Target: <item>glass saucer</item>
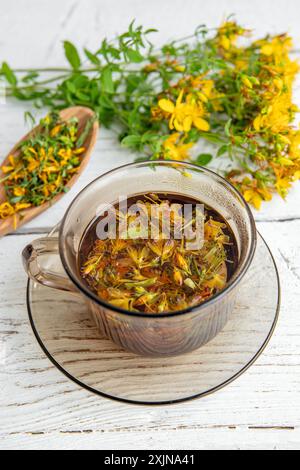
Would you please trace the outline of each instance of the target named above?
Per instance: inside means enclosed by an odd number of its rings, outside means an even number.
[[[129,403],[152,405],[170,404],[205,396],[218,390],[230,383],[248,369],[260,355],[268,343],[274,331],[278,318],[280,302],[280,287],[277,269],[272,254],[262,237],[258,234],[257,250],[250,268],[244,279],[235,309],[229,321],[221,333],[206,345],[195,351],[178,357],[162,358],[147,358],[138,356],[120,349],[109,340],[101,336],[80,297],[71,293],[62,292],[28,281],[27,302],[30,321],[35,335],[42,349],[55,366],[69,378],[82,387],[99,395]],[[48,267],[56,270],[61,263],[58,256],[45,259]],[[55,228],[49,236],[57,235]]]

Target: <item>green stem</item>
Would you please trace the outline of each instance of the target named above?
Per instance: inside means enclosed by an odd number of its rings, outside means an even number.
[[[16,89],[22,90],[31,89],[34,87],[39,87],[42,85],[48,84],[68,77],[69,75],[70,74],[65,74],[63,75],[57,76],[50,79],[44,80],[39,82],[35,82],[29,85],[19,86],[13,87],[9,87],[5,90],[8,92],[14,91]]]
[[[49,68],[19,68],[13,69],[13,72],[16,73],[21,73],[40,72],[71,72],[72,70],[72,69],[65,67],[51,67]]]

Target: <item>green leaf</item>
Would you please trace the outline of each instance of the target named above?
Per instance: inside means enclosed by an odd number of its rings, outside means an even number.
[[[32,72],[28,72],[22,79],[22,82],[26,83],[34,81],[35,78],[38,78],[39,74],[37,72],[33,71]]]
[[[10,67],[6,62],[3,62],[2,65],[2,73],[5,77],[8,83],[12,85],[12,86],[16,86],[17,82],[17,78],[13,71]]]
[[[11,204],[15,204],[21,201],[23,197],[24,196],[19,196],[15,197],[9,198],[9,201]]]
[[[78,99],[82,101],[90,102],[91,101],[90,99],[90,95],[80,90],[76,90],[76,93],[75,94]]]
[[[201,132],[197,131],[199,132],[199,137],[203,138],[208,141],[214,143],[224,143],[224,139],[217,134],[216,134],[209,132]]]
[[[80,68],[81,62],[78,52],[76,48],[72,43],[68,41],[64,41],[64,45],[65,55],[68,61],[74,70],[76,70]]]
[[[24,120],[26,124],[30,125],[30,127],[33,127],[36,123],[35,117],[34,116],[30,111],[26,111],[24,114]]]
[[[217,153],[217,157],[221,156],[227,152],[228,152],[228,145],[226,144],[224,145],[223,145],[219,148]]]
[[[146,30],[145,33],[146,34],[148,34],[154,32],[158,32],[158,30],[154,28],[150,28]]]
[[[128,135],[122,139],[121,144],[126,147],[133,148],[135,148],[139,145],[141,141],[141,137],[137,135]]]
[[[139,51],[132,49],[128,49],[126,52],[127,57],[131,62],[138,63],[142,61],[143,60],[143,56],[141,55]]]
[[[97,119],[97,117],[95,114],[94,116],[88,119],[85,126],[78,139],[76,143],[76,148],[81,148],[87,138],[89,133]]]
[[[104,93],[105,92],[110,93],[114,93],[114,84],[112,76],[112,71],[110,67],[108,66],[104,68],[101,75],[101,80]]]
[[[157,134],[150,131],[146,131],[141,137],[141,143],[144,144],[157,141],[157,140],[161,139],[161,136]]]
[[[92,63],[95,65],[100,65],[100,59],[97,57],[98,56],[92,53],[87,49],[85,47],[84,52],[86,56],[90,61]]]
[[[76,87],[72,81],[66,81],[66,85],[68,89],[71,93],[76,93]]]
[[[245,137],[235,135],[233,141],[235,142],[233,143],[237,145],[241,145],[243,144],[245,139],[243,138]]]
[[[195,162],[197,165],[204,166],[208,164],[213,158],[213,156],[211,154],[207,153],[201,153],[203,154],[199,154],[196,159]]]
[[[230,132],[230,128],[232,121],[232,119],[229,119],[226,124],[224,130],[225,130],[225,134],[229,137],[231,136]]]

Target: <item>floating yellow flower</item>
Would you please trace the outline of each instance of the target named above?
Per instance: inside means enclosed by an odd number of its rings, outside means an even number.
[[[224,288],[226,283],[226,277],[219,274],[215,274],[211,280],[206,281],[205,285],[212,289],[216,289],[214,288],[220,289]]]
[[[189,132],[193,125],[199,130],[203,131],[207,131],[211,128],[209,124],[203,117],[205,114],[204,108],[201,102],[197,102],[192,95],[188,95],[186,101],[183,102],[183,90],[181,90],[175,105],[171,100],[167,99],[160,99],[158,103],[159,107],[166,113],[170,115],[169,125],[170,129],[175,129],[180,132]]]

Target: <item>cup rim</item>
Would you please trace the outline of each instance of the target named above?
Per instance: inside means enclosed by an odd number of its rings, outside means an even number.
[[[90,299],[103,307],[120,314],[136,317],[149,318],[157,318],[173,317],[196,311],[199,312],[228,294],[242,279],[248,270],[254,257],[257,240],[257,235],[255,221],[249,205],[241,193],[227,180],[215,172],[207,168],[187,162],[182,162],[174,160],[159,160],[155,161],[147,160],[149,161],[135,162],[123,165],[108,171],[97,177],[87,185],[78,193],[69,206],[61,222],[59,232],[59,252],[63,267],[68,276],[78,289],[82,293]],[[203,302],[180,310],[160,313],[147,313],[130,311],[113,305],[100,298],[87,287],[84,283],[80,283],[77,278],[69,268],[63,249],[63,231],[68,216],[74,204],[82,195],[85,191],[97,181],[121,170],[128,168],[134,168],[142,166],[146,164],[153,165],[170,165],[172,163],[185,168],[189,168],[193,170],[200,170],[218,179],[231,189],[244,205],[249,218],[251,237],[249,252],[247,257],[238,275],[226,284],[224,288]]]

